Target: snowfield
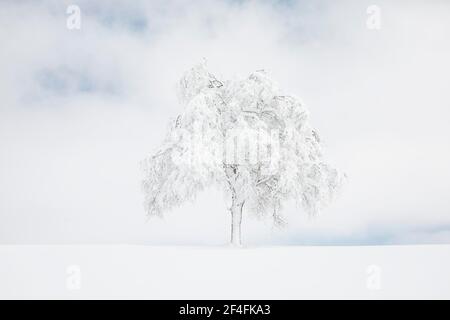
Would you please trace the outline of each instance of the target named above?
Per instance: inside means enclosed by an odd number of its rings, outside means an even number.
[[[158,299],[312,299],[317,298],[332,299],[337,298],[382,299],[404,298],[413,299],[450,298],[450,245],[409,246],[325,247],[253,247],[249,248],[144,246],[10,246],[0,246],[0,298],[49,298],[70,299],[91,298]]]

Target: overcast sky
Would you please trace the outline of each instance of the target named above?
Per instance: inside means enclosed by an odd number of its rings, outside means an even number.
[[[310,110],[312,122],[323,140],[325,157],[348,175],[347,184],[336,202],[315,219],[308,219],[300,209],[288,205],[285,212],[291,224],[285,231],[273,230],[267,221],[259,221],[250,216],[244,216],[244,242],[251,244],[389,244],[450,242],[450,152],[449,148],[450,126],[450,3],[445,1],[355,1],[70,1],[0,1],[0,243],[121,243],[144,244],[225,244],[229,237],[229,214],[222,194],[216,190],[205,191],[195,202],[172,211],[162,220],[146,218],[140,184],[139,162],[162,141],[168,121],[182,110],[176,98],[176,83],[184,71],[206,58],[210,69],[220,78],[244,77],[254,70],[265,69],[286,93],[300,96]],[[81,10],[81,30],[69,30],[66,26],[68,4],[77,4]],[[381,29],[367,28],[367,7],[374,4],[381,10]]]

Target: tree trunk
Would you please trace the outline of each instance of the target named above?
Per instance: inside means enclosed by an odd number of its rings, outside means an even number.
[[[234,246],[241,246],[241,230],[242,214],[242,210],[244,202],[237,202],[235,198],[233,196],[233,201],[232,205],[230,209],[231,215],[231,244]]]

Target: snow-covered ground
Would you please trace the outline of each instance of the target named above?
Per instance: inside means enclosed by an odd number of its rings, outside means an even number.
[[[319,298],[361,298],[365,299],[396,298],[450,298],[450,245],[351,247],[256,247],[237,249],[224,247],[118,246],[0,246],[0,298],[138,298],[161,299],[286,299]]]

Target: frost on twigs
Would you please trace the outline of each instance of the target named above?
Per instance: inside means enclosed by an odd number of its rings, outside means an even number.
[[[342,178],[338,171],[323,161],[319,135],[310,125],[308,111],[298,98],[282,93],[264,71],[255,72],[245,79],[226,81],[217,78],[208,71],[205,64],[200,64],[185,73],[179,82],[178,95],[184,110],[170,125],[166,138],[158,150],[143,162],[144,174],[143,187],[146,199],[145,204],[148,214],[160,216],[166,211],[188,200],[193,200],[198,192],[212,185],[220,185],[231,197],[230,211],[233,217],[232,242],[240,243],[240,222],[243,208],[259,215],[271,217],[275,225],[282,226],[286,223],[281,215],[282,203],[293,199],[303,207],[308,214],[315,215],[333,199],[341,184]]]

